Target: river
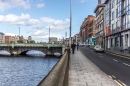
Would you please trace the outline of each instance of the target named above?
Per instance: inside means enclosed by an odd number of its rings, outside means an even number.
[[[49,72],[57,62],[58,62],[59,58],[49,57],[26,57],[28,56],[20,57],[15,57],[5,56],[7,57],[3,56],[5,57],[0,57],[0,86],[37,86],[37,85]]]

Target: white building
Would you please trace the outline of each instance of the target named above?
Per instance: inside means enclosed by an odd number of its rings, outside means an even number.
[[[123,47],[123,49],[128,49],[126,48],[130,47],[130,10],[129,6],[130,4],[130,0],[106,0],[105,3],[106,4],[105,9],[105,20],[106,36],[107,48],[113,49],[117,49],[118,48]]]
[[[96,32],[95,36],[96,38],[96,45],[102,45],[100,46],[104,47],[104,43],[105,37],[104,39],[105,34],[104,36],[105,32],[104,34],[105,30],[104,23],[104,16],[105,16],[104,12],[105,4],[103,4],[102,5],[101,0],[98,0],[98,4],[96,8],[95,9],[94,13],[96,14],[96,24],[95,28]]]
[[[28,36],[28,40],[29,42],[33,39],[32,38],[31,36]]]
[[[50,43],[52,43],[57,44],[58,42],[58,41],[57,37],[50,37]]]

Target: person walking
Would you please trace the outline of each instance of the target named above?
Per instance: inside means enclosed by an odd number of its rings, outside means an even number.
[[[77,43],[77,50],[78,52],[79,44],[79,43]]]
[[[72,45],[71,43],[72,53],[74,54],[76,44],[75,46],[74,41]]]

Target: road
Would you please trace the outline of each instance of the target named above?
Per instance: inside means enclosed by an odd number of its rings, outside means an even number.
[[[130,86],[130,60],[128,59],[124,59],[126,58],[116,56],[108,53],[99,53],[95,52],[91,49],[87,47],[82,47],[78,48],[80,49],[82,53],[96,65],[103,71],[116,81],[120,84],[122,85],[120,86]]]

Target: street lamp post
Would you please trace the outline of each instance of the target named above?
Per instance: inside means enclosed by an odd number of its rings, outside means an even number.
[[[50,42],[50,24],[49,26],[49,44]]]
[[[72,0],[70,0],[70,46],[71,44],[71,40],[72,42],[71,36],[72,24]]]
[[[19,41],[20,39],[20,26],[19,28]]]

